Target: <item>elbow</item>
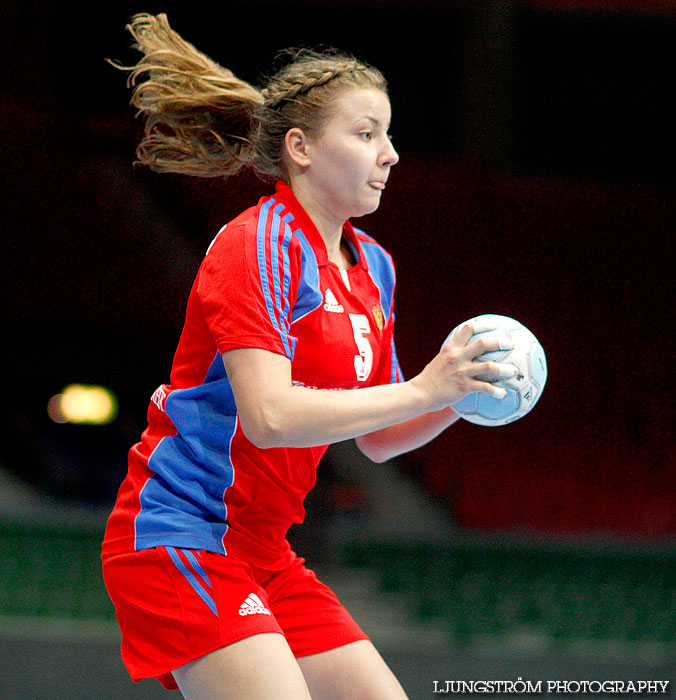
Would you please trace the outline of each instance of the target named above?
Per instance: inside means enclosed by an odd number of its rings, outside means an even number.
[[[239,415],[240,425],[245,436],[254,446],[260,449],[268,449],[278,447],[286,447],[285,440],[287,432],[281,422],[269,411],[261,409],[254,415]]]
[[[276,447],[283,447],[282,441],[277,430],[268,424],[256,422],[244,421],[239,421],[245,436],[256,448],[263,449],[268,449]]]
[[[378,464],[384,463],[390,459],[392,455],[374,451],[369,453],[364,453],[367,458],[372,462]]]
[[[249,430],[243,429],[243,431],[248,440],[257,448],[262,449],[269,449],[281,446],[271,433],[263,430]]]
[[[392,451],[368,437],[368,434],[360,437],[356,438],[356,443],[360,451],[370,460],[375,463],[382,463],[387,461],[396,455]]]

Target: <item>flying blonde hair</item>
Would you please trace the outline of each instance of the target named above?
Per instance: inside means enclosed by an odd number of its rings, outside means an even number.
[[[260,88],[245,82],[198,50],[170,28],[166,14],[151,15],[144,13],[133,17],[127,28],[134,39],[134,45],[143,55],[135,66],[126,67],[113,63],[116,67],[129,71],[128,86],[133,88],[131,102],[146,119],[144,136],[137,150],[138,161],[158,172],[170,172],[203,177],[228,177],[249,166],[263,179],[276,179],[284,176],[283,153],[285,136],[289,129],[298,127],[310,135],[317,135],[330,113],[331,105],[340,91],[350,87],[379,89],[387,94],[387,84],[381,72],[346,53],[334,50],[320,52],[304,49],[283,51],[289,61]]]

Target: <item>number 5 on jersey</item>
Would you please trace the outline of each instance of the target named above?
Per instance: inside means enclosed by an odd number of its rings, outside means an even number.
[[[349,314],[355,341],[359,354],[354,356],[354,363],[357,379],[359,381],[366,381],[371,371],[373,364],[373,352],[369,341],[367,337],[370,333],[370,327],[367,316],[362,314]]]

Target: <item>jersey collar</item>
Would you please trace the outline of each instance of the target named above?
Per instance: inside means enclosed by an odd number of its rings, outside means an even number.
[[[324,240],[309,216],[286,183],[280,180],[276,184],[275,199],[284,205],[294,217],[293,225],[300,228],[313,249],[319,266],[330,265]],[[368,271],[368,265],[354,228],[348,219],[343,226],[343,235],[358,258],[356,265]]]

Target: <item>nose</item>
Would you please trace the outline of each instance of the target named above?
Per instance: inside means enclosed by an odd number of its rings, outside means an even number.
[[[393,167],[399,160],[399,156],[392,143],[389,137],[388,137],[381,153],[379,165],[382,167]]]

